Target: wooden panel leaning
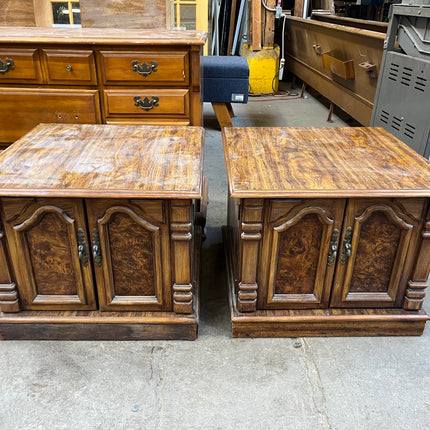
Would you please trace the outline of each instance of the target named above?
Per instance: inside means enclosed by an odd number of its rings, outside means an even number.
[[[155,29],[168,28],[170,23],[170,0],[133,0],[125,2],[120,2],[109,0],[80,0],[81,17],[82,27],[121,28],[151,28]]]
[[[226,128],[223,133],[229,188],[229,203],[228,226],[224,229],[233,337],[388,335],[421,335],[429,316],[421,309],[430,267],[430,163],[381,128]]]
[[[198,325],[198,296],[202,229],[194,218],[203,194],[203,129],[199,127],[178,127],[44,124],[37,127],[0,154],[0,310],[0,339],[196,339]],[[198,223],[204,215],[200,212]]]
[[[36,24],[34,10],[33,0],[23,0],[19,2],[12,2],[9,0],[0,0],[0,26],[35,26]]]

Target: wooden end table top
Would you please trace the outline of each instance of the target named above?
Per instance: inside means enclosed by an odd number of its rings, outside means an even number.
[[[74,125],[40,124],[0,154],[0,196],[89,197],[136,198],[159,198],[200,199],[202,195],[203,177],[203,152],[204,130],[200,127],[113,125]]]
[[[223,133],[224,149],[226,161],[230,195],[237,198],[274,198],[290,197],[295,198],[356,196],[409,197],[430,196],[430,162],[418,154],[382,128],[361,127],[353,128],[267,128],[245,127],[243,128],[225,128]]]

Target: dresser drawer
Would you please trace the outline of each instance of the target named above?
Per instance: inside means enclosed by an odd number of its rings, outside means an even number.
[[[43,50],[46,58],[47,76],[48,84],[71,84],[94,85],[96,84],[96,77],[94,55],[92,51],[88,51],[78,50],[74,51],[64,50]]]
[[[178,90],[156,89],[147,90],[138,89],[134,90],[104,90],[104,99],[106,116],[124,115],[138,117],[150,117],[167,115],[179,117],[187,116],[189,111],[189,91],[182,89]]]
[[[137,85],[149,85],[154,86],[155,82],[158,85],[188,85],[189,79],[189,63],[187,51],[177,51],[173,53],[165,53],[146,51],[129,52],[115,51],[100,51],[101,64],[101,68],[103,76],[103,83],[110,85],[120,84]]]
[[[40,65],[38,57],[38,53],[36,49],[12,49],[0,48],[0,83],[42,83],[43,81]]]
[[[94,90],[71,90],[25,89],[10,89],[0,88],[0,142],[13,142],[29,131],[35,126],[40,123],[101,123],[99,96],[98,91]]]

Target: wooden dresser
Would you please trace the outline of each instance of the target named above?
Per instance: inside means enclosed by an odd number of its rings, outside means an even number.
[[[0,27],[0,149],[15,141],[39,123],[58,123],[81,124],[88,123],[174,125],[201,125],[202,111],[200,92],[200,51],[206,39],[206,33],[193,31],[82,28]]]
[[[428,318],[422,307],[430,265],[430,163],[381,128],[226,128],[223,133],[229,188],[228,228],[224,228],[233,333],[234,337],[390,335],[421,335]]]
[[[202,196],[203,142],[204,136],[202,127],[87,125],[40,125],[0,154],[0,339],[196,339],[198,319],[198,288],[200,264],[201,228],[194,222]]]

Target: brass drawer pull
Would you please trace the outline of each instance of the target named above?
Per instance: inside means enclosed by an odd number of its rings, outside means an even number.
[[[329,266],[333,265],[336,259],[337,255],[337,243],[339,235],[339,233],[338,229],[334,229],[331,237],[329,250],[327,262],[328,266]]]
[[[83,266],[87,266],[88,264],[88,255],[86,243],[85,239],[85,235],[83,229],[79,228],[77,231],[78,247],[78,256]]]
[[[70,65],[68,65],[65,67],[67,71],[72,71],[72,66]]]
[[[149,65],[144,61],[140,64],[139,65],[139,60],[133,60],[131,63],[133,72],[134,71],[145,77],[149,76],[152,72],[157,72],[158,63],[155,61],[150,60]]]
[[[100,243],[100,239],[98,231],[95,227],[92,233],[92,246],[94,263],[98,266],[102,266],[102,261]]]
[[[13,70],[14,68],[14,63],[13,59],[6,58],[4,62],[0,59],[0,73],[3,74],[7,73],[9,70]]]
[[[351,255],[351,249],[352,231],[352,227],[348,227],[345,233],[345,234],[341,256],[341,261],[340,259],[341,264],[346,264],[346,263]]]
[[[150,100],[146,95],[142,101],[141,96],[136,96],[135,98],[134,96],[135,105],[141,108],[146,111],[152,110],[154,106],[160,106],[158,105],[159,99],[159,97],[155,96],[151,96]]]

